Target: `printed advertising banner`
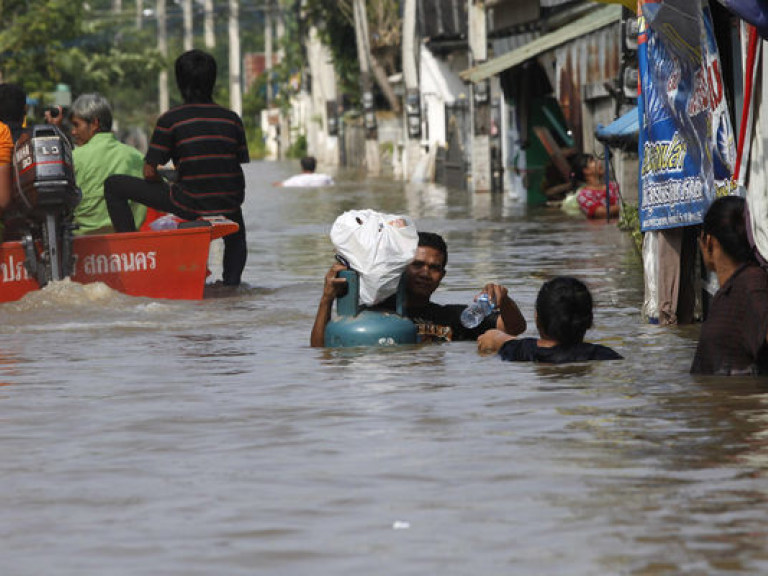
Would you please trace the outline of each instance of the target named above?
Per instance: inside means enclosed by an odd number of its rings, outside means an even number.
[[[719,56],[709,9],[692,0],[641,0],[640,34],[638,51],[641,81],[640,114],[640,224],[643,231],[665,229],[701,223],[704,214],[715,197],[730,194],[734,188],[732,174],[735,157],[734,137],[725,97]]]

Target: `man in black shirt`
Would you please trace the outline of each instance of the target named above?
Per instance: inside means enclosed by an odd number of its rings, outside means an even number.
[[[248,162],[249,158],[243,123],[237,114],[214,103],[212,97],[217,68],[213,56],[199,50],[191,50],[181,55],[175,62],[176,81],[185,103],[164,113],[158,120],[145,160],[144,179],[115,175],[107,179],[104,192],[111,220],[117,232],[136,231],[128,200],[132,200],[161,211],[175,214],[184,219],[193,220],[203,216],[222,215],[236,222],[240,227],[237,233],[224,237],[223,284],[235,286],[239,284],[247,256],[246,236],[241,207],[244,198],[245,182],[240,164]],[[177,173],[177,182],[166,182],[158,175],[158,166],[172,160]]]
[[[444,341],[461,340],[473,340],[490,328],[498,329],[512,335],[518,335],[526,330],[526,322],[515,303],[508,295],[507,289],[503,286],[489,283],[483,289],[497,303],[499,312],[489,315],[477,328],[469,329],[460,324],[460,316],[466,305],[442,305],[431,302],[431,297],[443,279],[448,256],[447,247],[442,237],[436,233],[419,232],[418,248],[415,257],[406,269],[406,315],[416,324],[421,341],[430,340]],[[347,280],[336,277],[337,273],[346,267],[335,263],[326,275],[324,289],[311,335],[311,346],[323,347],[325,328],[331,318],[332,306],[335,299],[342,294]],[[390,311],[395,309],[394,295],[376,308]]]

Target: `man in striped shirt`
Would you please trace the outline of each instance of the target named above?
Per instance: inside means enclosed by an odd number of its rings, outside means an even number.
[[[236,222],[240,227],[238,232],[224,238],[223,284],[234,286],[239,284],[247,256],[246,236],[241,207],[244,198],[245,182],[240,164],[250,161],[241,117],[235,113],[214,103],[212,96],[217,72],[215,59],[201,50],[192,50],[180,55],[175,64],[176,81],[185,103],[171,109],[159,118],[145,158],[144,179],[122,176],[111,176],[105,183],[105,197],[112,222],[117,232],[136,231],[128,201],[132,200],[161,211],[172,213],[186,220],[192,220],[205,216],[222,215]],[[172,161],[177,173],[176,182],[167,182],[158,175],[158,167]]]

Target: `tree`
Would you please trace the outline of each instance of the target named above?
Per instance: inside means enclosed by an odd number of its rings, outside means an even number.
[[[358,56],[357,51],[349,48],[356,45],[352,0],[308,0],[306,10],[307,18],[318,29],[321,39],[331,50],[339,79],[341,90],[359,102],[360,97]],[[371,69],[381,92],[393,110],[398,110],[400,105],[387,80],[387,76],[397,71],[399,64],[399,52],[396,48],[400,41],[401,21],[399,15],[399,3],[391,0],[367,0],[366,5],[371,39]]]
[[[150,30],[136,31],[134,16],[128,12],[114,14],[109,0],[101,0],[103,6],[67,0],[14,0],[9,4],[3,4],[2,18],[5,26],[0,33],[0,69],[4,81],[20,83],[29,93],[43,98],[60,83],[70,85],[73,94],[96,91],[101,92],[112,102],[116,117],[123,116],[129,124],[145,126],[152,123],[156,110],[135,103],[147,103],[156,89],[154,78],[158,70],[166,64],[159,56],[156,50],[146,48],[154,45]]]

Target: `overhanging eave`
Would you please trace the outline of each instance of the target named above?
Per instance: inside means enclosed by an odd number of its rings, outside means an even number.
[[[601,8],[590,14],[574,22],[536,39],[526,45],[461,72],[460,77],[465,81],[475,83],[483,81],[508,69],[519,65],[546,52],[554,49],[568,42],[605,27],[619,22],[622,14],[622,7],[618,5],[610,5]]]

